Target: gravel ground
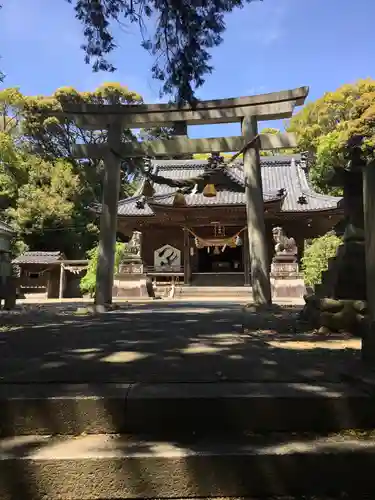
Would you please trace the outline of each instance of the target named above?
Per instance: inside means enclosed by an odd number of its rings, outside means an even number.
[[[10,312],[1,311],[0,349],[4,358],[0,367],[0,382],[183,382],[250,381],[289,381],[312,380],[337,381],[346,364],[359,358],[360,340],[342,337],[318,337],[297,321],[299,306],[285,306],[269,312],[252,312],[235,303],[225,302],[208,303],[184,302],[167,303],[159,301],[145,304],[120,303],[116,310],[100,315],[88,314],[83,303],[25,304]],[[81,315],[76,314],[77,308],[81,308]]]

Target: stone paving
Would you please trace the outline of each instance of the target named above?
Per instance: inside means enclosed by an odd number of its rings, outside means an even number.
[[[0,347],[2,361],[0,368],[0,382],[62,382],[152,382],[281,381],[288,382],[306,380],[336,381],[346,364],[360,358],[360,340],[342,337],[320,338],[297,323],[298,306],[286,306],[273,313],[244,313],[242,305],[232,302],[173,302],[155,301],[146,303],[124,303],[119,305],[119,309],[102,315],[76,315],[75,311],[83,306],[82,302],[20,306],[12,313],[1,312]],[[247,327],[243,328],[245,314]]]

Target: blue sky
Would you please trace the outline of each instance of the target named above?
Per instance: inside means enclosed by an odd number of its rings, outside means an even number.
[[[371,0],[266,0],[252,3],[228,16],[224,43],[212,52],[215,71],[208,76],[204,87],[199,90],[199,97],[203,99],[231,97],[276,91],[306,85],[310,87],[309,99],[316,99],[326,91],[333,90],[342,84],[352,82],[359,78],[375,77],[375,2]],[[73,7],[64,0],[2,0],[3,8],[0,12],[0,67],[6,75],[3,87],[18,86],[24,94],[50,94],[60,86],[73,86],[80,90],[92,90],[103,82],[118,81],[141,94],[146,102],[159,102],[159,82],[152,80],[150,71],[152,59],[140,45],[140,37],[135,26],[115,28],[118,47],[110,58],[119,71],[111,74],[95,73],[84,62],[80,46],[83,41],[81,25],[74,17]],[[195,127],[189,132],[192,137],[214,136],[239,133],[239,126],[233,125]]]

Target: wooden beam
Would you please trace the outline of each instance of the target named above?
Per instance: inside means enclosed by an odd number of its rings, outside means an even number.
[[[214,151],[223,152],[232,152],[239,151],[243,146],[245,142],[244,137],[239,136],[212,138],[191,139],[182,136],[171,139],[152,141],[121,143],[113,149],[122,157],[141,157],[147,155],[154,157],[183,154],[210,153]],[[273,134],[260,134],[260,150],[271,150],[297,147],[296,135],[289,133]],[[94,144],[84,145],[79,144],[74,146],[73,153],[76,158],[88,158],[97,159],[104,158],[110,150],[107,144],[98,145]]]
[[[131,113],[125,112],[120,115],[113,110],[112,112],[102,113],[97,112],[93,113],[74,113],[73,118],[81,128],[90,129],[101,129],[105,128],[112,123],[120,120],[124,128],[150,128],[160,126],[172,126],[177,122],[184,122],[188,125],[204,125],[211,124],[240,122],[243,117],[249,114],[256,116],[258,120],[266,121],[270,120],[288,118],[292,116],[294,109],[297,104],[297,100],[271,103],[255,104],[243,106],[228,107],[191,110],[171,110],[143,112],[132,109]],[[69,113],[61,115],[69,118]]]
[[[170,104],[143,104],[125,105],[117,104],[109,105],[87,104],[64,104],[63,111],[69,114],[76,115],[83,113],[100,114],[115,114],[120,115],[136,113],[165,112],[180,111],[226,108],[248,106],[260,104],[275,103],[286,101],[297,101],[298,104],[302,104],[308,95],[309,87],[299,87],[299,88],[264,94],[235,98],[197,101],[194,107],[188,104],[181,106]]]

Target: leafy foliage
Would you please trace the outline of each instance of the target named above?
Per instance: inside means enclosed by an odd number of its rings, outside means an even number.
[[[71,225],[73,219],[75,199],[79,197],[80,191],[79,177],[73,173],[71,164],[63,160],[58,160],[54,163],[46,161],[35,155],[27,155],[21,162],[21,167],[25,175],[25,181],[18,186],[16,206],[7,208],[7,214],[13,221],[13,225],[19,233],[25,236],[31,235],[33,243],[40,248],[49,249],[49,238],[43,233],[46,228],[49,232],[54,228],[62,230]],[[66,237],[62,234],[60,234],[60,245]],[[67,237],[71,239],[71,234]]]
[[[86,64],[91,62],[94,71],[115,71],[114,67],[109,61],[107,57],[117,46],[111,31],[111,23],[124,21],[138,24],[143,38],[142,46],[156,58],[152,70],[153,77],[163,82],[162,93],[173,94],[178,102],[192,102],[194,98],[194,89],[200,87],[204,82],[204,76],[212,71],[212,67],[209,63],[211,58],[209,51],[222,43],[226,27],[224,16],[236,8],[240,8],[254,0],[182,0],[66,0],[74,6],[77,19],[83,24],[86,43],[84,47]],[[147,38],[145,23],[146,19],[152,19],[156,28],[152,36]]]
[[[87,257],[89,261],[86,275],[81,279],[80,286],[81,292],[84,294],[88,294],[92,297],[94,296],[96,287],[96,275],[98,260],[99,253],[99,249],[98,245],[87,252]],[[122,258],[126,252],[127,248],[127,244],[120,242],[116,242],[115,252],[115,256],[114,273],[118,272],[119,267]]]
[[[302,268],[306,285],[311,286],[321,283],[322,273],[324,271],[328,268],[328,262],[330,258],[335,256],[339,245],[341,244],[341,239],[333,234],[327,234],[323,236],[312,240],[311,244],[305,248],[304,255],[302,261]]]
[[[21,93],[18,88],[9,88],[0,90],[0,131],[12,135],[18,133],[22,114],[22,106],[24,101],[24,97]]]
[[[326,184],[333,167],[345,167],[352,139],[359,137],[361,141],[362,152],[364,160],[368,163],[375,161],[375,80],[370,79],[359,80],[355,83],[344,85],[333,92],[329,92],[315,102],[307,104],[304,108],[291,119],[288,130],[297,134],[300,150],[310,152],[313,160],[310,172],[310,178],[316,189],[320,192],[338,194],[338,191],[331,188]]]
[[[86,131],[69,119],[49,117],[49,112],[61,110],[62,102],[106,103],[110,104],[121,103],[137,104],[143,102],[140,95],[117,83],[107,83],[92,92],[80,92],[68,87],[60,88],[51,96],[23,96],[17,88],[11,88],[0,91],[0,207],[5,211],[3,215],[18,233],[17,248],[26,245],[32,249],[63,250],[69,258],[80,258],[96,243],[98,232],[96,214],[87,208],[101,202],[103,165],[99,160],[78,161],[73,154],[74,143],[97,144],[106,141],[106,131]],[[121,198],[132,195],[138,182],[139,171],[136,161],[130,161],[122,164]],[[137,140],[130,130],[124,130],[122,141]]]
[[[0,132],[0,199],[1,201],[0,205],[3,209],[8,207],[17,194],[17,185],[25,179],[25,174],[22,167],[20,155],[11,137],[7,134],[3,132]]]
[[[92,92],[80,92],[70,87],[58,88],[51,97],[41,96],[27,98],[23,108],[24,117],[23,126],[23,134],[29,148],[49,160],[56,158],[65,158],[72,164],[74,174],[79,175],[83,190],[80,199],[80,203],[86,206],[92,203],[101,203],[102,189],[103,164],[101,160],[89,159],[85,161],[79,161],[74,158],[73,148],[76,143],[87,144],[85,145],[106,143],[107,135],[106,131],[92,131],[83,129],[71,119],[51,117],[49,113],[60,110],[63,103],[106,104],[140,104],[144,101],[139,94],[118,83],[105,83]],[[123,173],[120,197],[132,191],[128,184],[137,180],[137,162],[129,160],[122,165]],[[124,128],[122,142],[128,142],[137,139],[130,130]]]

